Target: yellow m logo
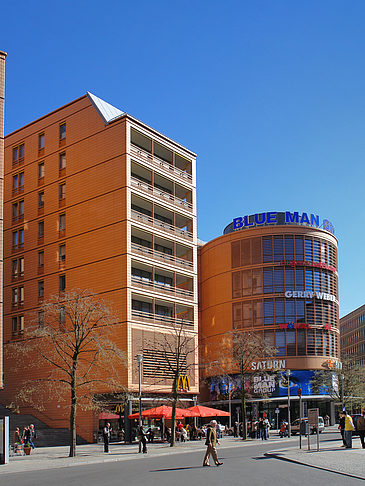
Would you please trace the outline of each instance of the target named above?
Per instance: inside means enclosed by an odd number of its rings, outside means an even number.
[[[124,410],[122,405],[118,404],[117,404],[115,408],[115,413],[117,413],[122,414]]]
[[[179,375],[178,381],[177,384],[177,390],[186,391],[190,391],[191,387],[190,386],[190,380],[188,376],[186,375]]]

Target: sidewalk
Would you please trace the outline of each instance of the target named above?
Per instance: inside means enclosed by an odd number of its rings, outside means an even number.
[[[74,458],[68,458],[69,447],[65,446],[57,447],[47,447],[37,448],[31,452],[31,456],[11,456],[9,464],[0,465],[0,476],[4,474],[66,467],[102,463],[130,460],[142,460],[147,456],[138,453],[138,444],[112,443],[109,448],[111,453],[105,454],[103,451],[103,443],[95,444],[81,445],[77,446],[77,456]],[[153,457],[193,452],[191,450],[204,451],[206,448],[204,440],[182,443],[178,442],[172,449],[167,443],[158,443],[148,444],[148,457]],[[233,447],[249,446],[255,444],[261,444],[261,441],[249,439],[245,442],[238,438],[229,437],[225,437],[220,440],[219,449]],[[264,443],[274,445],[282,440],[276,434]]]
[[[299,449],[299,441],[297,436],[297,446],[284,449],[274,450],[266,453],[265,456],[273,457],[287,461],[306,465],[312,467],[329,471],[361,479],[365,479],[365,468],[364,464],[365,456],[365,449],[362,449],[359,437],[353,437],[352,449],[341,448],[342,440],[320,443],[320,449],[318,452],[315,437],[311,435],[311,450],[307,451],[307,439],[302,440],[302,449]]]

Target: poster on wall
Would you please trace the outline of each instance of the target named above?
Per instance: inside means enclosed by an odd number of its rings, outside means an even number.
[[[245,378],[245,388],[247,395],[254,398],[265,397],[269,398],[280,397],[288,397],[288,386],[289,384],[290,396],[296,396],[299,388],[302,390],[302,396],[314,395],[311,382],[314,377],[315,371],[309,370],[292,370],[290,376],[290,382],[288,383],[288,378],[285,371],[276,373],[269,373],[251,374]],[[226,377],[212,378],[210,385],[210,401],[228,399],[230,395],[232,398],[239,398],[241,387],[241,375],[233,375]],[[323,388],[319,390],[319,394],[324,395],[328,395],[327,389]]]

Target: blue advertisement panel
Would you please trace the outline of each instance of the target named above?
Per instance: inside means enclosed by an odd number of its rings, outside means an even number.
[[[288,378],[286,372],[256,374],[248,376],[245,380],[245,388],[248,395],[253,398],[265,397],[269,398],[280,397],[288,397]],[[210,400],[218,400],[227,399],[231,394],[231,398],[238,398],[241,387],[241,379],[240,375],[232,375],[228,377],[221,377],[212,379],[210,385]],[[314,377],[315,371],[309,370],[292,370],[290,376],[290,380],[289,384],[291,396],[296,396],[299,388],[302,390],[302,396],[307,396],[315,394],[328,395],[326,388],[319,389],[317,393],[314,393],[312,387],[312,381]]]

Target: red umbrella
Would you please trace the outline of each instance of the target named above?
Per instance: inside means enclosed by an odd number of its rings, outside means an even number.
[[[114,414],[109,412],[104,412],[99,414],[99,420],[106,420],[119,419],[119,415]]]
[[[212,408],[207,407],[200,405],[196,405],[185,410],[187,410],[193,413],[189,416],[202,417],[211,417],[226,416],[230,416],[230,413],[225,411],[219,410]]]
[[[142,417],[149,418],[156,418],[156,419],[160,418],[171,419],[172,417],[172,407],[167,406],[163,404],[162,406],[156,407],[151,409],[145,410],[141,412]],[[192,416],[188,409],[184,409],[176,408],[176,414],[175,419],[181,419],[187,416]],[[131,419],[135,419],[139,418],[139,413],[135,413],[128,416]]]

